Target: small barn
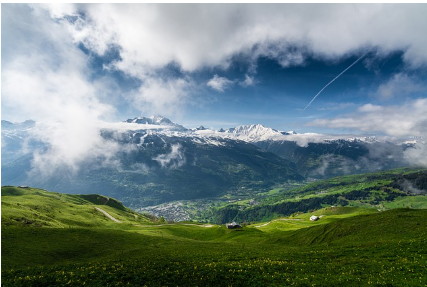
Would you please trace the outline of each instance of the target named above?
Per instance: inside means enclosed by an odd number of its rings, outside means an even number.
[[[230,229],[242,228],[242,226],[235,222],[231,222],[233,223],[227,223],[226,226],[229,230]]]

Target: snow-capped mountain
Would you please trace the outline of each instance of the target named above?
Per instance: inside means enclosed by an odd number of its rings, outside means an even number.
[[[35,148],[39,144],[29,139],[29,135],[31,130],[35,126],[35,122],[31,120],[26,121],[21,123],[13,123],[2,119],[1,124],[1,130],[2,164],[10,162],[15,160],[26,153],[27,151]]]
[[[233,135],[236,139],[242,140],[248,142],[252,142],[282,138],[283,134],[277,130],[270,128],[264,126],[260,124],[255,124],[251,125],[243,125],[233,128],[226,130],[225,133]]]
[[[259,124],[238,126],[234,128],[214,130],[203,127],[188,129],[162,116],[132,118],[119,123],[104,123],[99,129],[98,145],[94,146],[80,162],[81,167],[71,174],[67,168],[56,168],[50,177],[31,177],[31,172],[36,165],[34,159],[39,159],[40,168],[49,168],[50,161],[42,162],[44,154],[49,156],[49,151],[54,150],[56,142],[40,141],[31,143],[31,129],[40,125],[30,121],[19,124],[2,121],[2,184],[11,185],[29,185],[66,192],[92,193],[100,189],[105,195],[117,198],[135,208],[167,202],[173,200],[213,197],[242,192],[249,194],[268,190],[275,185],[282,184],[288,180],[301,180],[305,178],[327,178],[333,176],[382,170],[408,165],[404,155],[405,149],[416,148],[419,138],[408,141],[402,141],[398,144],[380,141],[374,137],[344,137],[279,131]],[[55,163],[58,157],[48,159]],[[43,132],[39,127],[38,133]]]
[[[214,143],[215,139],[228,139],[244,141],[250,143],[254,143],[266,141],[292,141],[301,146],[305,146],[309,143],[337,143],[345,141],[356,143],[354,142],[374,143],[383,142],[375,136],[364,136],[328,135],[312,133],[307,133],[301,134],[294,131],[280,131],[260,124],[242,125],[226,129],[214,130],[207,128],[202,125],[196,128],[188,129],[162,116],[153,116],[149,117],[140,117],[126,120],[124,123],[139,124],[128,128],[131,130],[146,131],[142,133],[157,133],[170,136],[201,138],[210,138],[203,141]],[[400,145],[408,142],[412,143],[423,143],[422,138],[415,139],[403,139],[395,140],[394,143]]]
[[[147,118],[145,117],[137,117],[132,119],[128,119],[124,122],[131,123],[133,123],[145,125],[158,125],[168,129],[175,130],[180,130],[184,131],[187,130],[186,128],[181,125],[178,124],[173,122],[167,118],[164,117],[159,115],[155,115],[157,116],[151,116]]]
[[[119,132],[130,130],[142,135],[153,134],[158,134],[168,136],[188,138],[196,138],[199,142],[210,143],[218,146],[217,140],[223,139],[238,140],[255,144],[258,142],[271,141],[289,141],[294,142],[303,147],[310,143],[340,143],[344,142],[355,143],[369,143],[390,142],[390,141],[381,140],[374,136],[363,136],[327,135],[311,133],[297,133],[294,131],[280,131],[260,124],[242,125],[226,129],[214,130],[207,128],[202,125],[196,128],[188,129],[177,123],[173,122],[169,119],[159,115],[147,117],[137,117],[123,121],[120,125],[111,124],[101,128],[104,130],[116,130]],[[2,145],[9,144],[10,140],[22,140],[29,135],[30,131],[34,128],[36,123],[34,121],[28,120],[22,123],[12,123],[8,121],[2,120]],[[391,142],[398,145],[412,145],[426,142],[420,137],[419,138],[397,139]]]
[[[405,157],[405,151],[423,143],[420,138],[390,142],[382,141],[374,137],[366,137],[334,136],[309,133],[303,134],[276,130],[259,124],[238,126],[234,128],[214,130],[203,127],[188,129],[162,116],[131,118],[120,123],[106,123],[99,127],[100,137],[94,149],[96,156],[91,157],[90,151],[84,170],[91,170],[92,176],[81,175],[82,190],[96,186],[95,179],[105,177],[103,184],[112,192],[120,192],[124,189],[131,191],[135,194],[157,194],[153,198],[166,201],[167,194],[173,194],[174,199],[190,197],[184,193],[191,191],[191,197],[203,196],[203,192],[213,195],[241,186],[256,186],[261,182],[268,183],[261,188],[278,183],[285,178],[296,178],[300,175],[305,177],[324,178],[347,174],[383,170],[410,164]],[[18,184],[31,185],[35,183],[26,177],[33,164],[33,155],[40,156],[53,149],[58,142],[38,141],[31,142],[31,129],[40,125],[30,121],[19,124],[2,121],[2,179],[5,184]],[[65,192],[73,186],[60,178],[50,182],[56,188],[61,181]],[[108,162],[92,161],[103,157],[104,152],[109,155]],[[52,188],[40,182],[39,187]],[[102,168],[106,169],[103,173],[97,174]],[[98,151],[103,147],[112,147]],[[123,199],[120,194],[115,197]],[[38,134],[44,131],[39,129]]]
[[[196,132],[207,131],[202,129],[196,131],[186,130],[177,131],[172,122],[164,119],[157,121],[153,118],[138,118],[117,124],[120,129],[100,129],[101,145],[92,147],[93,155],[88,153],[87,157],[72,167],[79,166],[71,172],[67,165],[56,166],[55,171],[46,176],[32,176],[51,168],[49,160],[56,160],[49,153],[54,143],[47,142],[45,147],[35,152],[39,165],[34,164],[34,158],[29,154],[2,166],[2,185],[29,185],[64,192],[92,193],[96,191],[108,196],[118,198],[128,206],[136,208],[176,200],[215,197],[238,192],[249,193],[267,191],[276,185],[291,180],[303,180],[302,176],[297,172],[293,163],[246,142],[227,138],[198,136]],[[164,129],[152,129],[153,124]],[[121,129],[128,124],[130,129]],[[108,160],[103,154],[109,155]]]
[[[286,140],[286,135],[296,135],[297,133],[293,131],[287,132],[280,131],[264,126],[260,124],[244,125],[226,129],[215,130],[209,129],[201,125],[196,128],[188,129],[162,116],[153,116],[149,117],[139,117],[131,119],[127,119],[125,123],[139,124],[142,126],[132,127],[133,130],[137,129],[142,131],[147,130],[153,130],[153,125],[158,127],[155,132],[165,135],[186,137],[207,138],[211,138],[210,142],[216,138],[232,139],[244,141],[248,143],[269,140]]]
[[[197,128],[177,131],[164,129],[155,133],[170,137],[190,138],[192,142],[202,145],[221,146],[226,145],[227,141],[241,141],[252,144],[262,149],[295,163],[300,174],[311,177],[321,178],[346,174],[373,171],[397,167],[409,164],[405,159],[404,151],[409,148],[413,148],[418,144],[426,144],[421,139],[401,140],[381,140],[374,136],[359,136],[327,135],[311,133],[299,134],[293,131],[284,132],[257,124],[243,125],[233,128],[216,130],[208,129],[202,126]]]
[[[225,130],[221,128],[220,130],[216,131],[204,128],[204,127],[195,129],[195,135],[199,136],[208,137],[218,137],[223,138],[234,139],[244,141],[250,143],[261,141],[270,140],[286,140],[286,135],[296,135],[297,133],[293,131],[286,132],[266,127],[260,124],[253,124],[251,125],[241,125],[233,128],[229,128]]]
[[[34,127],[35,123],[33,120],[27,120],[21,123],[14,123],[4,120],[2,120],[1,123],[1,127],[2,131],[11,130],[26,130],[30,128]]]

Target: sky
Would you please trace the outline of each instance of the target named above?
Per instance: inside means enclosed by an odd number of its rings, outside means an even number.
[[[162,115],[189,128],[203,126],[215,129],[258,123],[278,130],[334,134],[379,135],[394,137],[427,137],[427,4],[131,4],[1,4],[1,74],[2,88],[1,119],[16,122],[32,119],[39,122],[60,123],[62,130],[45,136],[50,143],[66,138],[78,145],[76,138],[91,138],[90,147],[101,144],[95,135],[102,123],[122,121],[139,116]]]

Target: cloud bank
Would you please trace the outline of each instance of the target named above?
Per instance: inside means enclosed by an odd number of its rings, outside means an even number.
[[[427,98],[407,101],[403,106],[383,106],[368,104],[361,106],[352,114],[334,118],[335,119],[319,119],[307,124],[310,126],[317,126],[331,128],[349,129],[355,131],[360,131],[372,134],[377,134],[396,139],[401,138],[414,138],[419,139],[415,146],[407,149],[403,152],[403,156],[407,163],[411,165],[427,166],[427,146],[425,142],[427,134]]]
[[[212,4],[162,4],[152,5],[136,4],[130,5],[116,4],[102,5],[94,4],[82,5],[78,4],[72,10],[68,4],[62,8],[57,5],[47,7],[53,18],[65,20],[64,16],[79,15],[76,22],[68,23],[75,40],[83,43],[99,53],[104,53],[110,45],[119,45],[122,60],[115,65],[119,68],[135,75],[148,72],[150,68],[159,68],[174,62],[186,71],[193,71],[205,66],[228,66],[231,57],[236,54],[254,52],[280,59],[284,66],[301,64],[304,57],[303,51],[331,58],[342,57],[369,46],[378,46],[383,54],[398,50],[404,51],[404,57],[408,64],[415,66],[426,64],[427,56],[424,49],[427,44],[427,40],[424,34],[427,23],[425,16],[427,9],[426,5],[364,4],[354,5],[342,4],[318,5],[296,4],[236,4],[232,5]],[[294,47],[308,47],[299,49],[291,49]]]
[[[5,5],[2,9],[2,20],[9,21],[7,26],[2,25],[2,39],[8,43],[3,51],[2,60],[2,109],[18,111],[24,119],[35,119],[39,123],[33,131],[32,137],[47,144],[49,150],[34,154],[33,166],[43,175],[47,175],[61,166],[65,166],[72,172],[76,172],[83,161],[89,158],[101,156],[105,159],[110,158],[116,149],[115,145],[104,140],[99,133],[99,123],[115,111],[113,105],[101,101],[103,94],[108,92],[101,89],[97,81],[90,80],[90,73],[87,56],[74,43],[71,36],[62,24],[53,22],[46,11],[37,6],[33,8],[25,5]]]
[[[308,124],[310,126],[333,128],[347,129],[371,133],[378,133],[390,136],[398,137],[417,136],[425,136],[427,133],[427,99],[410,100],[402,106],[381,106],[370,104],[366,104],[361,106],[352,114],[342,116],[331,119],[317,119]]]

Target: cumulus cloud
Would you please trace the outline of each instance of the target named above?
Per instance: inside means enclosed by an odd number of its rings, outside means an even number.
[[[397,97],[401,97],[410,95],[415,93],[420,92],[427,90],[427,87],[423,85],[416,80],[404,73],[399,73],[394,75],[390,80],[385,83],[380,85],[377,90],[375,94],[379,97],[383,99],[391,99]]]
[[[151,114],[159,114],[168,115],[176,113],[182,110],[189,99],[190,91],[194,87],[194,83],[188,78],[184,79],[180,78],[176,79],[147,78],[144,83],[138,90],[131,95],[131,101],[142,111]]]
[[[418,99],[409,101],[405,104],[400,106],[378,106],[370,104],[362,105],[355,113],[332,119],[318,119],[308,124],[310,126],[326,127],[336,129],[350,129],[363,132],[376,133],[397,137],[412,136],[425,136],[427,133],[427,99]]]
[[[66,166],[71,172],[78,171],[80,163],[91,157],[101,156],[105,159],[110,158],[115,149],[114,145],[103,140],[100,134],[99,125],[102,119],[114,113],[114,107],[101,101],[98,95],[104,91],[96,89],[96,81],[89,80],[89,70],[87,66],[88,58],[72,41],[70,34],[64,32],[64,27],[59,23],[52,22],[46,12],[38,6],[32,7],[21,5],[4,5],[1,11],[9,25],[2,27],[2,36],[8,44],[2,55],[2,111],[18,111],[24,119],[32,118],[40,123],[33,130],[32,137],[46,144],[48,150],[34,155],[33,166],[45,175],[56,170],[60,166]]]
[[[156,161],[160,164],[162,168],[166,168],[175,169],[180,167],[185,164],[186,160],[185,156],[183,152],[182,147],[180,144],[175,144],[171,146],[171,151],[170,153],[158,155],[157,157],[153,158]]]
[[[253,76],[249,76],[247,73],[245,76],[245,80],[240,82],[239,84],[244,87],[247,87],[255,85],[256,81],[254,77]]]
[[[320,157],[321,160],[317,168],[310,171],[310,175],[315,176],[335,175],[346,174],[351,174],[363,172],[372,172],[404,166],[410,164],[414,164],[414,162],[410,162],[404,155],[404,147],[387,142],[366,143],[360,142],[358,144],[359,156],[351,158],[337,154],[325,154]]]
[[[414,66],[425,65],[427,58],[425,48],[427,41],[423,33],[427,22],[424,16],[427,11],[426,5],[370,4],[349,5],[345,4],[316,5],[294,4],[276,4],[272,5],[250,4],[223,5],[219,4],[195,4],[181,5],[169,4],[147,5],[141,4],[127,5],[119,4],[101,5],[78,5],[78,11],[84,12],[84,17],[80,16],[78,21],[71,22],[69,26],[75,26],[75,39],[84,43],[102,53],[109,44],[121,46],[121,55],[120,68],[132,73],[141,68],[156,68],[177,62],[184,71],[193,71],[205,66],[220,66],[227,67],[232,56],[241,53],[250,53],[256,50],[258,54],[277,58],[282,65],[298,65],[304,62],[304,53],[298,48],[307,47],[307,52],[326,57],[341,57],[369,46],[378,46],[381,54],[399,50],[404,51],[404,57],[408,64]],[[76,13],[66,5],[61,13],[61,6],[54,6],[49,8],[53,16],[60,17]]]
[[[215,90],[219,92],[223,92],[234,83],[230,80],[224,77],[219,77],[216,73],[212,79],[208,81],[207,86],[208,86]]]
[[[251,61],[247,73],[255,74],[257,61],[261,56],[275,60],[284,67],[304,65],[307,56],[324,59],[334,60],[360,54],[369,47],[376,47],[377,55],[387,55],[396,51],[402,51],[404,59],[408,66],[414,68],[427,65],[425,28],[427,26],[426,5],[370,4],[351,5],[347,4],[227,4],[103,4],[47,5],[43,6],[56,23],[60,23],[68,32],[74,43],[83,45],[92,52],[102,56],[113,47],[119,52],[119,57],[105,68],[112,70],[115,69],[140,80],[139,96],[135,98],[138,106],[149,106],[158,109],[164,109],[169,113],[182,111],[183,106],[194,101],[192,97],[192,90],[182,87],[187,86],[192,73],[208,68],[228,68],[236,55]],[[207,85],[218,92],[224,92],[233,82],[225,78],[214,76]],[[170,74],[162,72],[170,66],[176,67],[182,74]],[[249,86],[255,83],[253,78],[247,75],[241,86]],[[389,89],[385,86],[379,92],[386,95]],[[153,96],[157,91],[165,91],[164,95]]]
[[[421,142],[423,143],[419,143],[412,148],[410,148],[404,151],[404,156],[408,163],[415,165],[417,165],[427,167],[427,146],[426,142]]]
[[[309,43],[304,43],[305,39],[300,42],[284,41],[276,40],[278,41],[266,42],[255,45],[252,56],[253,61],[255,61],[260,57],[265,57],[276,60],[282,67],[299,66],[305,64],[305,58],[309,53],[306,46]]]
[[[384,109],[383,108],[383,107],[378,105],[374,105],[369,103],[362,106],[357,109],[360,112],[367,113],[374,112],[378,112]]]
[[[102,56],[112,49],[118,50],[119,57],[104,67],[111,71],[115,69],[139,80],[141,84],[138,97],[134,97],[138,106],[147,106],[176,112],[182,110],[182,106],[190,102],[193,89],[188,89],[191,73],[206,68],[227,68],[237,54],[252,62],[247,72],[253,74],[259,57],[267,57],[275,60],[284,67],[299,65],[304,65],[307,56],[333,60],[359,54],[368,47],[376,47],[377,53],[384,55],[397,51],[403,51],[406,63],[411,67],[425,66],[427,61],[425,29],[427,9],[425,5],[365,4],[354,5],[344,4],[274,4],[270,5],[258,4],[102,4],[44,4],[32,6],[39,16],[46,10],[48,17],[44,19],[63,33],[58,37],[72,49],[81,44],[91,52]],[[221,92],[231,85],[230,80],[216,76],[210,80],[208,86]],[[170,66],[176,67],[185,75],[162,73]],[[247,75],[242,86],[254,85],[253,78]],[[386,95],[390,89],[385,86],[379,92]],[[50,29],[47,24],[42,30]],[[157,91],[166,92],[162,96]]]
[[[31,176],[37,176],[48,177],[58,172],[58,170],[63,170],[68,172],[70,176],[77,173],[82,168],[82,164],[90,162],[95,159],[101,166],[118,166],[119,162],[116,159],[116,154],[121,148],[117,142],[103,139],[100,135],[98,127],[89,122],[80,123],[60,122],[54,123],[50,122],[37,124],[35,129],[31,131],[32,138],[38,140],[47,144],[47,148],[42,150],[36,150],[33,155]],[[88,127],[82,128],[83,124]]]

